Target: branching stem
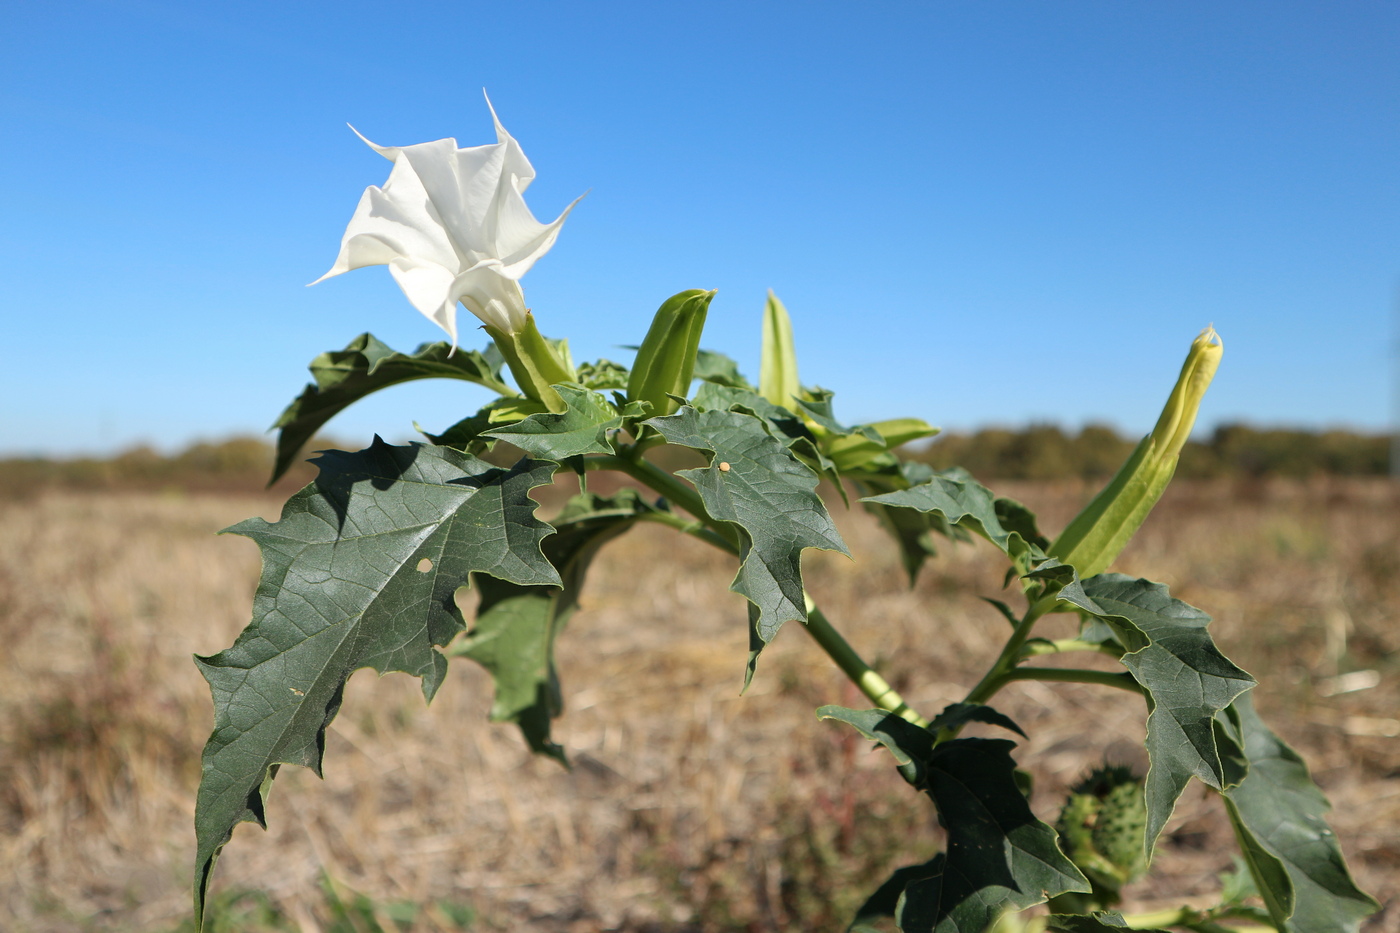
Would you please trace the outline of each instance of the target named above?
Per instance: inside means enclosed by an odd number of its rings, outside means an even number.
[[[1184,926],[1194,930],[1207,931],[1219,930],[1228,933],[1276,933],[1276,928],[1255,923],[1245,926],[1231,925],[1227,927],[1218,925],[1217,921],[1236,919],[1255,919],[1256,913],[1248,908],[1234,908],[1227,906],[1203,911],[1186,907],[1174,908],[1136,914],[1124,915],[1123,919],[1129,929],[1152,929]]]
[[[1061,639],[1050,641],[1029,641],[1021,648],[1021,657],[1026,658],[1073,652],[1095,652],[1102,653],[1117,659],[1121,654],[1121,649],[1114,645],[1103,643],[1088,642],[1078,639]]]
[[[622,472],[650,488],[695,517],[694,522],[674,513],[659,512],[643,515],[644,519],[673,527],[736,556],[742,555],[740,532],[729,523],[717,521],[710,516],[698,492],[692,487],[641,457],[638,444],[618,456],[603,455],[587,457],[585,463],[588,470],[613,469]],[[808,619],[804,628],[833,661],[872,703],[920,726],[928,726],[928,721],[906,703],[897,691],[859,655],[804,591]]]
[[[1030,635],[1032,629],[1042,613],[1038,604],[1029,610],[1019,623],[997,659],[979,682],[964,699],[964,703],[981,704],[992,697],[1006,682],[1005,675],[1014,669],[1020,658],[1022,649]]]

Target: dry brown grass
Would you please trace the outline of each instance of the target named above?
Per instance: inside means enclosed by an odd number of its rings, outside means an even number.
[[[835,930],[882,871],[929,853],[937,840],[930,812],[852,731],[813,719],[818,704],[864,705],[794,625],[764,654],[753,689],[738,697],[746,645],[741,601],[725,591],[733,567],[703,546],[648,526],[614,543],[596,565],[579,614],[559,645],[568,710],[556,731],[577,765],[572,774],[528,754],[513,728],[488,725],[489,679],[461,662],[428,710],[413,679],[356,674],[328,740],[325,783],[300,768],[283,771],[270,798],[270,832],[241,825],[220,864],[217,888],[265,890],[301,930],[324,929],[328,916],[322,875],[379,903],[452,901],[476,906],[479,929],[708,931]],[[262,497],[52,494],[0,505],[0,930],[173,930],[187,913],[198,753],[212,721],[207,691],[189,656],[225,648],[247,620],[258,567],[253,543],[211,533],[253,513],[275,518],[279,503]],[[1400,739],[1393,736],[1400,685],[1400,495],[1384,482],[1175,487],[1121,566],[1171,584],[1176,594],[1212,613],[1224,651],[1264,681],[1257,704],[1279,732],[1303,752],[1338,808],[1332,820],[1361,883],[1391,906],[1369,929],[1400,928]],[[843,521],[856,560],[811,553],[809,581],[832,619],[926,712],[959,698],[998,649],[1004,623],[975,597],[997,590],[1002,569],[988,548],[949,548],[910,592],[880,533],[858,514]],[[1051,820],[1062,788],[1104,757],[1140,760],[1142,705],[1089,687],[1016,684],[996,701],[1032,735],[1017,757],[1038,775],[1035,809]],[[1227,830],[1209,797],[1190,789],[1169,828],[1153,880],[1132,887],[1133,908],[1175,904],[1210,893],[1213,875],[1229,865]],[[1058,528],[1085,495],[1077,486],[1010,488]],[[1319,697],[1318,682],[1356,667],[1381,672],[1378,688]],[[415,929],[451,929],[443,911],[426,910]],[[663,575],[659,555],[678,555],[684,572]]]

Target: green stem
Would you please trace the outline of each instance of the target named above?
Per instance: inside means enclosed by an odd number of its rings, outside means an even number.
[[[1275,933],[1276,928],[1255,923],[1248,926],[1219,927],[1214,921],[1234,919],[1254,919],[1251,913],[1226,907],[1205,911],[1192,910],[1189,906],[1127,915],[1122,916],[1128,929],[1166,928],[1176,926],[1189,926],[1199,929],[1216,929],[1227,930],[1231,933]]]
[[[671,512],[648,512],[637,515],[638,520],[647,521],[668,526],[695,537],[731,554],[735,553],[733,546],[728,540],[719,535],[699,520],[691,520]]]
[[[861,658],[844,638],[830,623],[809,595],[803,592],[808,616],[806,630],[863,694],[879,708],[887,710],[920,727],[927,727],[930,722],[907,704],[896,690]]]
[[[1077,639],[1061,639],[1050,641],[1028,641],[1021,650],[1021,657],[1026,658],[1073,652],[1096,652],[1105,654],[1116,659],[1121,656],[1121,649],[1115,646],[1103,643],[1088,642]]]
[[[1032,628],[1043,612],[1038,604],[1029,609],[1018,625],[1002,651],[983,677],[966,696],[963,702],[973,704],[981,704],[992,697],[1005,682],[1004,675],[1015,668],[1022,649],[1030,635]]]
[[[739,532],[731,524],[714,520],[709,514],[698,492],[668,472],[641,458],[634,447],[621,456],[600,455],[586,458],[585,465],[588,470],[614,469],[624,473],[654,490],[673,504],[691,513],[698,521],[692,522],[674,514],[656,513],[646,516],[650,520],[672,526],[737,556],[741,554]],[[910,708],[897,691],[861,657],[824,615],[804,590],[808,618],[805,629],[834,662],[871,702],[919,726],[927,726],[929,721]]]

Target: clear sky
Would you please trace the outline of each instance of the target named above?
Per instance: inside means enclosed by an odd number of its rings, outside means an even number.
[[[576,358],[628,357],[661,300],[686,287],[718,288],[704,342],[755,372],[763,295],[772,287],[793,313],[803,381],[833,388],[844,421],[914,415],[951,428],[1050,420],[1071,426],[1099,420],[1134,433],[1149,429],[1194,334],[1214,322],[1227,349],[1201,421],[1384,428],[1400,240],[1400,8],[1394,0],[1187,2],[707,2],[181,3],[177,2],[5,2],[0,47],[0,454],[105,451],[143,441],[163,446],[265,429],[305,382],[307,361],[367,330],[405,351],[441,333],[407,304],[384,268],[363,269],[318,285],[364,186],[385,182],[389,166],[345,127],[392,146],[452,136],[464,146],[494,141],[483,87],[539,172],[527,198],[541,220],[590,191],[523,286],[545,333],[570,338]],[[475,387],[434,380],[389,391],[331,422],[330,433],[354,441],[411,437],[413,420],[438,431],[485,400]]]

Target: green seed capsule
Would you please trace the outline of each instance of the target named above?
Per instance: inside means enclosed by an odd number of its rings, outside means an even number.
[[[1056,825],[1065,852],[1104,895],[1116,901],[1118,893],[1123,885],[1140,877],[1146,869],[1145,844],[1146,808],[1141,781],[1127,767],[1105,767],[1094,771],[1072,788]]]

